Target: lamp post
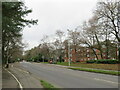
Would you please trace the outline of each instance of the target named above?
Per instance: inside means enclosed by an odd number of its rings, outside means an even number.
[[[120,63],[120,41],[118,44],[118,59]]]
[[[70,45],[68,41],[68,65],[70,66],[71,65],[70,56]]]
[[[68,66],[72,65],[71,64],[70,55],[70,46],[69,37],[68,40]],[[71,30],[67,29],[68,33],[69,33],[69,31]]]
[[[42,56],[43,61],[44,63],[44,56]]]

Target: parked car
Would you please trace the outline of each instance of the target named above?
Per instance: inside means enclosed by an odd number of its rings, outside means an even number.
[[[49,63],[52,64],[56,64],[58,62],[55,60],[49,60]]]
[[[49,60],[49,63],[52,64],[54,62],[51,60]]]

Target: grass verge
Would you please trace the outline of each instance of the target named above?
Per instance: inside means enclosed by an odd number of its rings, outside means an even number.
[[[43,80],[40,80],[41,84],[45,89],[46,90],[59,90],[56,88],[51,84]]]
[[[98,69],[109,70],[118,71],[119,70],[120,72],[120,67],[119,69],[120,64],[95,64],[97,63],[90,64],[83,62],[77,62],[75,63],[71,62],[71,66],[75,67],[76,68],[89,68]],[[58,62],[57,63],[56,65],[59,65],[68,66],[68,62],[60,62],[62,63]],[[47,64],[49,64],[48,62]],[[46,64],[46,63],[45,62],[45,64]]]
[[[49,64],[49,62],[41,62],[39,63]]]
[[[92,72],[97,73],[107,74],[114,75],[120,75],[120,72],[112,71],[99,70],[93,69],[80,68],[67,68],[69,69],[82,71]]]
[[[119,66],[120,64],[96,64],[92,63],[94,64],[81,63],[77,62],[79,63],[71,63],[71,66],[78,68],[87,68],[100,69],[109,70],[113,70],[117,71],[120,70]],[[56,64],[61,65],[68,66],[68,62],[60,62],[62,63],[59,62]]]

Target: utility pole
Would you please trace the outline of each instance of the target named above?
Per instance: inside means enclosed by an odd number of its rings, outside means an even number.
[[[68,66],[72,65],[71,64],[70,55],[70,43],[68,38]],[[67,29],[68,32],[71,30]]]
[[[44,63],[44,56],[42,56],[43,60]]]
[[[117,58],[120,63],[120,42],[117,42],[116,53],[116,60]]]
[[[68,65],[70,66],[71,63],[70,58],[70,44],[68,40]]]

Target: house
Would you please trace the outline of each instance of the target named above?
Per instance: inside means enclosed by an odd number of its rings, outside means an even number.
[[[79,48],[78,46],[76,50],[72,48],[71,47],[68,51],[68,48],[63,49],[66,51],[64,51],[65,53],[64,60],[66,63],[67,61],[68,63],[69,57],[72,62],[80,62],[90,60],[97,60],[98,57],[98,59],[102,59],[101,56],[100,51],[99,50],[94,48],[94,52],[93,49],[86,47],[79,46]],[[107,58],[106,53],[106,49],[104,48],[102,48],[102,53],[103,51],[102,56],[103,54],[103,59],[112,59],[116,58],[117,60],[117,55],[116,52],[118,51],[113,52],[115,53],[114,58],[111,54],[111,56],[108,57],[110,58]],[[96,52],[96,56],[95,54]]]

